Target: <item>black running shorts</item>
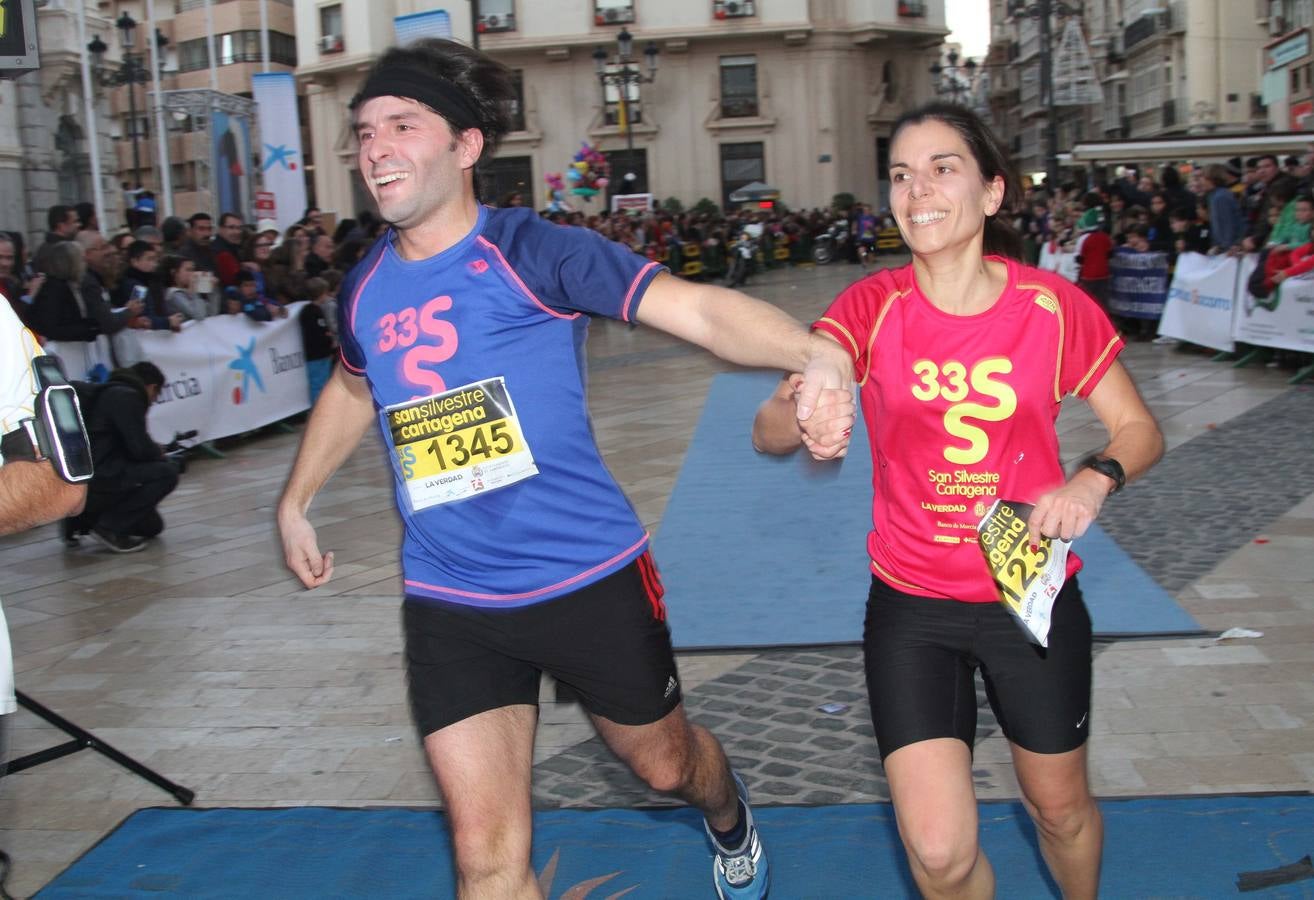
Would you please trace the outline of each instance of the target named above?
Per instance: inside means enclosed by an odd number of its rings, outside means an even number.
[[[973,748],[977,718],[974,671],[980,667],[989,702],[1008,740],[1036,753],[1062,753],[1081,747],[1089,734],[1092,657],[1091,622],[1075,578],[1068,580],[1055,600],[1047,649],[1031,643],[1001,603],[972,603],[907,595],[872,577],[864,631],[864,656],[872,719],[882,760],[902,746],[929,739],[954,736]]]
[[[512,705],[538,703],[541,671],[572,689],[589,712],[626,725],[644,725],[661,719],[680,703],[681,695],[659,578],[648,551],[626,567],[577,591],[541,603],[507,609],[489,609],[407,596],[402,608],[410,702],[421,737],[481,712]]]

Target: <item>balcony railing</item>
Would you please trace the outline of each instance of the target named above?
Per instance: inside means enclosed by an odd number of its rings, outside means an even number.
[[[757,97],[735,96],[723,96],[721,102],[721,118],[755,117],[759,115],[759,106]]]
[[[1162,127],[1166,129],[1184,129],[1189,123],[1189,110],[1186,98],[1177,97],[1164,100],[1161,109]]]
[[[1143,15],[1126,26],[1123,33],[1123,43],[1126,51],[1130,51],[1138,45],[1154,36],[1159,29],[1158,17],[1154,15]]]

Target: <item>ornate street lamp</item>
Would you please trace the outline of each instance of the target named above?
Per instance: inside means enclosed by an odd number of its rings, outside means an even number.
[[[122,51],[122,62],[117,70],[109,70],[104,65],[104,56],[109,48],[97,35],[86,46],[92,58],[99,82],[103,86],[128,86],[129,132],[132,143],[133,173],[133,188],[141,188],[140,161],[138,142],[139,137],[135,98],[135,84],[148,82],[150,75],[148,68],[144,65],[142,56],[135,51],[137,21],[125,10],[115,21]],[[161,47],[168,42],[157,30],[156,40]]]
[[[959,62],[960,56],[956,50],[950,49],[946,56],[947,65],[941,65],[938,61],[928,68],[934,79],[934,84],[937,94],[955,103],[967,105],[972,97],[978,65],[975,59],[968,58],[961,66]]]
[[[603,91],[603,106],[606,107],[606,86],[611,85],[618,89],[620,98],[619,109],[621,119],[618,123],[625,133],[627,141],[627,164],[632,166],[633,152],[632,119],[630,108],[630,86],[654,82],[657,70],[658,47],[654,41],[648,41],[643,52],[647,63],[647,75],[636,66],[632,57],[633,37],[625,28],[617,36],[616,56],[609,60],[607,52],[601,47],[595,49],[592,55],[596,73]],[[624,174],[626,183],[636,178],[632,171]]]
[[[1008,0],[1007,13],[1014,17],[1027,16],[1037,20],[1039,30],[1040,76],[1040,86],[1045,95],[1046,115],[1046,175],[1051,191],[1058,186],[1058,142],[1057,119],[1054,98],[1051,18],[1054,13],[1065,16],[1082,14],[1080,6],[1067,4],[1059,0],[1035,0],[1029,3],[1025,0]]]

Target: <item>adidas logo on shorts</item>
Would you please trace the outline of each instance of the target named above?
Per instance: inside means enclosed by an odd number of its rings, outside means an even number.
[[[678,685],[676,678],[673,676],[669,676],[667,684],[664,693],[664,698],[669,698],[673,692],[677,689]]]

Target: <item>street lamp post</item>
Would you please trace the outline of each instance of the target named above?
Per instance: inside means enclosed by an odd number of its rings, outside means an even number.
[[[107,72],[103,66],[104,55],[109,48],[97,35],[88,43],[87,48],[95,62],[99,81],[104,86],[115,86],[126,85],[128,89],[129,128],[132,145],[133,171],[133,189],[141,187],[138,125],[135,100],[135,85],[149,80],[149,72],[135,50],[136,22],[126,10],[115,20],[115,27],[119,32],[123,57],[121,65],[117,71]]]
[[[603,93],[603,107],[606,108],[606,86],[611,85],[618,87],[620,99],[619,107],[624,119],[619,123],[626,135],[627,143],[626,165],[633,165],[633,144],[632,121],[630,109],[630,86],[654,82],[657,69],[658,47],[654,41],[648,41],[643,52],[647,62],[647,75],[636,66],[632,57],[633,37],[627,30],[623,29],[617,36],[616,56],[610,60],[606,51],[601,47],[596,48],[592,55],[596,71]],[[624,177],[627,192],[634,177],[634,172],[626,172]]]
[[[1040,84],[1045,96],[1047,122],[1046,133],[1046,174],[1051,190],[1057,186],[1058,174],[1058,139],[1056,109],[1054,100],[1051,17],[1056,12],[1061,15],[1080,15],[1080,7],[1070,5],[1060,0],[1036,0],[1029,4],[1024,0],[1009,0],[1007,10],[1011,16],[1028,16],[1038,21],[1041,64]]]
[[[946,56],[947,65],[942,66],[938,60],[929,69],[935,80],[935,88],[938,94],[947,98],[956,103],[963,103],[964,96],[970,98],[973,92],[978,64],[974,59],[968,58],[961,66],[959,62],[960,56],[956,50],[950,49]]]

